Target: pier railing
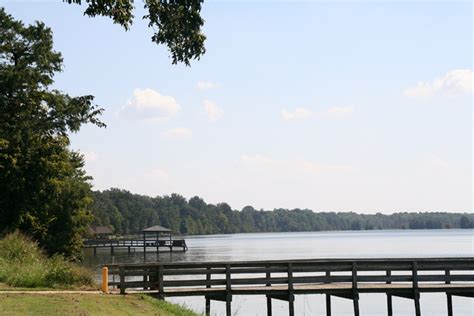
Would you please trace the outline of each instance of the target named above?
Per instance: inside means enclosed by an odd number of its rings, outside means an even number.
[[[83,248],[90,248],[94,249],[94,253],[96,253],[96,249],[101,248],[109,248],[112,254],[114,253],[114,249],[121,248],[127,248],[130,254],[131,249],[138,248],[143,248],[145,253],[148,249],[154,249],[159,250],[159,248],[165,248],[171,251],[179,250],[186,251],[188,248],[184,239],[162,239],[158,240],[154,239],[145,239],[147,240],[139,239],[88,239],[83,241]]]
[[[206,313],[209,313],[211,299],[225,301],[228,316],[230,313],[232,295],[267,295],[268,314],[271,315],[271,298],[289,301],[289,315],[294,315],[294,296],[298,294],[326,294],[327,315],[331,315],[331,295],[353,300],[354,315],[359,315],[359,293],[387,293],[388,315],[392,315],[392,296],[414,299],[416,315],[421,315],[419,300],[421,292],[442,292],[448,295],[448,311],[452,311],[452,295],[473,297],[474,293],[474,258],[417,258],[415,259],[330,259],[308,260],[219,262],[183,263],[116,264],[108,266],[109,272],[117,281],[108,284],[118,287],[123,295],[129,289],[145,289],[156,294],[160,297],[173,296],[206,296]]]

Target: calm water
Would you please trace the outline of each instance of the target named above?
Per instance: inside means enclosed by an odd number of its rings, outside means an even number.
[[[169,253],[161,253],[159,260],[164,261],[184,261],[189,262],[212,261],[324,258],[427,257],[460,256],[474,256],[474,230],[398,230],[396,231],[318,232],[304,233],[271,233],[195,236],[185,238],[190,249],[185,253],[174,253],[171,258]],[[232,304],[233,313],[237,315],[266,315],[265,296],[234,296]],[[105,250],[99,251],[97,256],[87,253],[85,264],[97,269],[101,264],[115,262],[143,262],[143,254],[139,248],[137,252],[129,256],[126,251],[121,253],[116,250],[114,258]],[[295,310],[297,315],[325,315],[325,303],[323,295],[296,295]],[[361,315],[386,315],[385,296],[381,294],[360,294]],[[433,316],[446,315],[446,297],[441,294],[421,294],[422,315]],[[474,316],[474,299],[453,297],[454,316]],[[394,316],[414,315],[413,301],[401,298],[394,298]],[[333,297],[333,315],[353,315],[352,301]],[[204,312],[204,299],[200,297],[191,298],[173,298],[169,301],[184,304],[198,312]],[[273,299],[273,315],[287,315],[288,311],[287,303]],[[225,303],[211,301],[211,311],[213,315],[225,315]],[[147,254],[147,261],[157,261],[156,254]]]

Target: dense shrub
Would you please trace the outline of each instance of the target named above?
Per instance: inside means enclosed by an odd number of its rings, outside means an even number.
[[[0,281],[14,287],[60,287],[83,286],[93,286],[93,282],[92,273],[84,268],[80,267],[73,263],[66,261],[63,256],[58,255],[48,258],[38,246],[38,244],[27,237],[18,232],[14,232],[4,237],[0,242]]]

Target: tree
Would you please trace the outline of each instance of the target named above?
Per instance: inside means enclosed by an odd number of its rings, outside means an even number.
[[[148,26],[154,30],[152,41],[158,44],[164,44],[168,47],[174,64],[182,62],[189,66],[191,59],[199,59],[205,52],[204,42],[206,38],[200,29],[204,23],[200,13],[203,0],[144,0],[144,7],[148,13],[142,17],[148,21]],[[125,30],[129,29],[133,21],[134,0],[62,0],[65,2],[78,4],[87,3],[87,8],[83,14],[93,17],[98,16],[103,16],[111,18],[113,22],[122,26]]]
[[[82,234],[91,218],[89,208],[92,201],[89,180],[83,169],[84,161],[82,154],[69,150],[69,134],[77,132],[83,123],[92,123],[100,127],[106,126],[97,118],[104,111],[93,104],[93,96],[72,97],[60,91],[51,89],[54,74],[62,70],[62,58],[60,53],[53,51],[52,31],[40,22],[27,26],[15,20],[1,8],[0,14],[0,93],[0,232],[6,232],[18,229],[33,237],[50,253],[62,253],[68,256],[76,255],[81,248]]]
[[[464,215],[460,219],[460,228],[466,229],[469,228],[474,228],[474,222],[471,221],[468,217]]]

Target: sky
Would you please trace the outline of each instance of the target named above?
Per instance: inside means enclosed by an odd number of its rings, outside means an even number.
[[[92,94],[105,111],[102,119],[107,125],[106,130],[88,125],[72,137],[71,148],[83,152],[94,189],[103,190],[114,187],[152,196],[178,193],[188,198],[198,195],[210,203],[228,202],[235,210],[251,204],[256,209],[307,208],[317,211],[354,211],[363,213],[413,211],[453,211],[472,212],[473,128],[473,2],[305,1],[205,1],[202,11],[207,54],[190,66],[172,65],[167,48],[151,43],[152,32],[140,18],[144,14],[140,0],[136,1],[136,18],[130,31],[126,32],[106,18],[90,18],[83,16],[84,7],[53,1],[22,1],[0,0],[7,12],[28,24],[40,19],[53,29],[55,49],[64,55],[64,71],[56,76],[54,87],[75,96]]]

